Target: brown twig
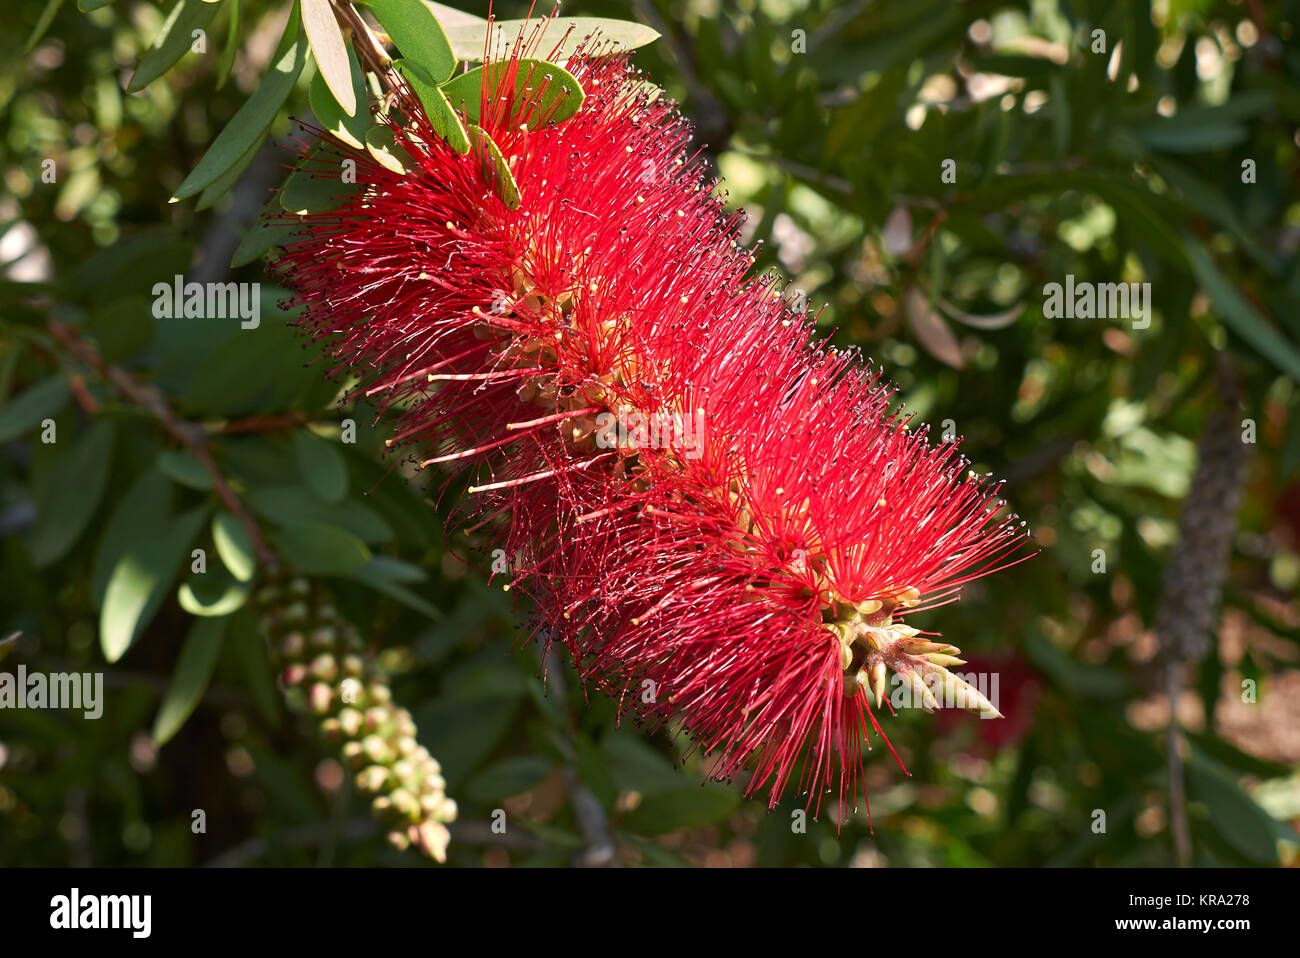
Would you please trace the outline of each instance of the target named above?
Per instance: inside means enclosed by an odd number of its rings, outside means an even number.
[[[258,525],[231,489],[212,458],[202,428],[179,418],[170,408],[161,392],[137,380],[122,368],[106,363],[94,347],[82,339],[72,327],[53,319],[47,325],[48,333],[66,349],[116,388],[120,393],[146,410],[176,439],[186,448],[212,479],[214,493],[222,503],[245,527],[261,562],[273,566],[277,561],[274,554],[267,545]]]
[[[388,54],[382,42],[348,0],[330,0],[336,18],[353,45],[362,61],[363,68],[375,73],[388,89],[395,89],[401,85],[396,74],[391,65],[393,60]]]

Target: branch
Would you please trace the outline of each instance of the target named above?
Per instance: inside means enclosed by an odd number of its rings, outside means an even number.
[[[260,561],[267,566],[277,565],[277,559],[266,543],[259,526],[234,493],[212,459],[204,432],[200,427],[179,418],[170,408],[160,391],[137,380],[122,368],[106,363],[95,348],[80,337],[74,328],[56,320],[49,320],[47,329],[51,337],[116,388],[123,395],[150,413],[168,433],[185,447],[211,477],[215,494],[222,503],[245,527]]]

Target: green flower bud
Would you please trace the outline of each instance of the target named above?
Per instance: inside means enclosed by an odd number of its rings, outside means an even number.
[[[334,692],[330,686],[322,682],[314,683],[309,692],[309,707],[313,714],[320,716],[324,716],[332,710],[334,703]]]
[[[362,714],[354,708],[344,708],[339,714],[338,719],[342,731],[349,738],[354,738],[360,733],[363,723]]]
[[[383,790],[389,781],[390,775],[389,770],[380,765],[373,764],[364,768],[356,777],[355,782],[358,789],[368,793],[377,793]]]
[[[314,677],[325,682],[333,682],[338,676],[338,664],[334,656],[327,654],[318,655],[312,662],[311,671]]]

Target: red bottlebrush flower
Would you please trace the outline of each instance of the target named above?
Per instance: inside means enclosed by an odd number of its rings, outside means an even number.
[[[420,461],[470,478],[457,512],[494,534],[513,562],[512,589],[532,600],[536,634],[563,641],[581,675],[616,697],[626,712],[651,728],[676,721],[724,780],[752,767],[749,791],[767,787],[773,806],[792,781],[811,794],[857,792],[861,763],[891,669],[928,710],[943,696],[969,692],[968,707],[993,708],[946,671],[958,650],[922,637],[904,619],[955,599],[963,583],[1014,561],[1025,526],[1003,512],[997,486],[969,473],[953,442],[936,446],[891,407],[892,391],[855,355],[812,342],[812,325],[783,301],[772,279],[745,280],[752,258],[738,243],[739,215],[729,214],[688,149],[689,128],[672,103],[650,97],[625,58],[580,51],[565,64],[586,94],[580,110],[559,125],[544,122],[540,79],[520,45],[490,67],[479,113],[517,183],[518,203],[481,141],[465,156],[444,144],[409,91],[396,94],[411,168],[401,175],[336,141],[327,149],[356,161],[364,192],[328,213],[310,215],[277,267],[296,292],[307,329],[401,419],[393,444],[420,450]]]

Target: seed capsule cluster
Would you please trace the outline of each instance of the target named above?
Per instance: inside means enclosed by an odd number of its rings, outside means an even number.
[[[447,797],[439,763],[416,740],[417,729],[409,712],[394,703],[391,691],[356,629],[340,615],[322,588],[304,577],[280,575],[262,587],[257,596],[262,612],[261,627],[279,671],[279,682],[292,709],[314,716],[325,739],[339,746],[344,764],[356,773],[355,786],[371,799],[372,813],[388,830],[389,843],[401,850],[413,846],[436,861],[444,861],[450,835],[445,825],[456,818],[456,802]]]

